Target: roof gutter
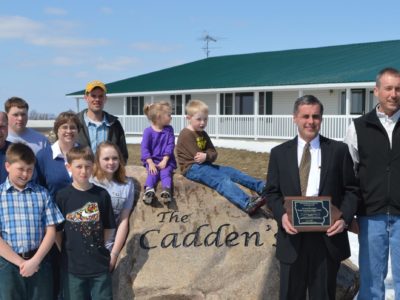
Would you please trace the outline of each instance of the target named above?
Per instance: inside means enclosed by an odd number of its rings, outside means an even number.
[[[282,91],[305,90],[345,89],[348,88],[372,88],[375,86],[375,82],[355,82],[351,83],[335,83],[313,84],[289,85],[267,86],[242,87],[226,88],[195,89],[177,90],[155,91],[130,92],[128,93],[107,93],[107,97],[134,96],[159,95],[182,94],[197,94],[201,93],[205,94],[216,93],[243,92],[272,91]],[[85,96],[83,95],[69,95],[65,97],[72,98],[82,98]]]

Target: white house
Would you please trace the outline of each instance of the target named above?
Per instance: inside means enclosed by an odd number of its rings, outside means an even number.
[[[373,93],[376,74],[382,69],[389,66],[400,69],[400,40],[291,50],[213,57],[114,82],[107,84],[108,94],[108,101],[105,109],[112,114],[118,115],[128,135],[137,135],[142,133],[148,122],[142,111],[144,103],[170,99],[173,107],[173,125],[177,134],[185,126],[184,105],[191,99],[201,99],[209,105],[210,113],[207,132],[214,137],[224,137],[282,139],[288,139],[296,134],[291,115],[294,100],[304,94],[313,94],[323,102],[325,108],[322,135],[341,140],[351,119],[372,109],[376,103]],[[79,100],[83,98],[84,90],[66,95],[75,99],[79,110]]]

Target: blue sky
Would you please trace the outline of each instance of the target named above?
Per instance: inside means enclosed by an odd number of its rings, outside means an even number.
[[[0,98],[3,102],[11,96],[20,96],[29,102],[31,110],[57,114],[62,111],[76,108],[74,99],[66,98],[65,94],[83,89],[87,82],[95,79],[110,82],[205,58],[201,38],[205,31],[217,38],[217,43],[211,43],[211,56],[279,50],[400,39],[399,21],[400,1],[285,1],[252,0],[247,1],[219,0],[187,1],[170,0],[122,1],[74,1],[39,0],[35,1],[0,1]]]

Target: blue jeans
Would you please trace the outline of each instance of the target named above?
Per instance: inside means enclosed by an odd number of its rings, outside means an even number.
[[[48,258],[44,258],[38,269],[40,270],[29,277],[22,277],[19,273],[19,267],[0,257],[0,299],[14,300],[25,299],[49,300],[53,299],[53,289],[52,270],[50,262]]]
[[[400,299],[400,216],[384,214],[358,217],[360,230],[359,237],[359,259],[360,281],[360,289],[358,299],[360,300],[369,299],[367,300],[385,299],[385,288],[384,281],[386,277],[388,269],[388,259],[390,250],[394,290],[395,290],[395,299]]]
[[[186,173],[185,175],[188,179],[205,184],[206,185],[213,189],[243,210],[246,208],[249,203],[250,196],[237,186],[236,183],[241,185],[260,194],[265,186],[265,182],[254,178],[238,170],[231,167],[221,166],[208,163],[204,163],[202,164],[193,164]]]

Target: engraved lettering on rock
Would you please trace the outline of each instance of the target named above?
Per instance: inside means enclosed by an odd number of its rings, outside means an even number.
[[[259,231],[249,232],[238,232],[234,230],[234,226],[229,223],[221,224],[214,230],[211,225],[206,223],[198,226],[193,230],[189,232],[177,232],[161,233],[161,229],[151,229],[144,232],[140,237],[140,247],[147,250],[159,248],[179,248],[216,247],[231,247],[242,246],[246,247],[253,246],[259,247],[265,245],[261,240],[261,235]],[[185,214],[181,215],[177,212],[173,211],[168,211],[164,212],[160,212],[157,216],[159,223],[180,223],[189,224],[190,220],[191,214]],[[271,226],[267,224],[266,232],[271,231]]]

